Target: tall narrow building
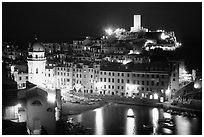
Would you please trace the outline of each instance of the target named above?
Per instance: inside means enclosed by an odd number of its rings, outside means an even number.
[[[132,32],[136,32],[140,30],[141,28],[141,15],[134,15],[134,17],[133,28],[132,26],[130,31]]]
[[[41,43],[36,40],[38,39],[35,39],[35,40],[31,45],[29,49],[29,53],[27,54],[29,54],[27,59],[28,65],[28,81],[38,86],[43,86],[44,88],[45,78],[45,66],[46,64],[45,51],[44,47],[40,44]]]

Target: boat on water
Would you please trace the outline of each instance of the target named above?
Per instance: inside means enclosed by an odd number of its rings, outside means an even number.
[[[127,115],[127,117],[134,118],[134,115]]]
[[[144,125],[143,123],[143,129],[148,130],[153,130],[153,127],[155,126],[151,125]]]
[[[164,119],[160,119],[159,118],[158,123],[172,123],[173,121],[173,119],[169,118],[162,118]]]
[[[175,129],[175,124],[171,123],[172,124],[168,123],[163,123],[161,124],[162,128],[165,128],[173,130]]]

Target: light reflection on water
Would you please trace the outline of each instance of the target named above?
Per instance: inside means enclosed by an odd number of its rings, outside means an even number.
[[[127,135],[132,135],[136,134],[136,129],[135,124],[136,126],[135,121],[135,117],[136,117],[132,109],[128,109],[127,114],[126,122],[126,126],[125,130],[126,128],[125,133]],[[131,117],[128,117],[129,116]]]
[[[103,122],[103,118],[102,114],[103,115],[102,113],[103,109],[101,108],[96,109],[94,110],[96,114],[95,117],[95,133],[93,134],[98,135],[104,135],[104,127]]]
[[[153,134],[155,134],[158,126],[157,121],[158,123],[159,117],[159,112],[157,108],[153,108],[152,111],[152,118],[153,130]]]
[[[189,130],[191,127],[190,123],[187,117],[185,117],[177,116],[176,119],[176,123],[177,127],[176,125],[177,130],[177,134],[180,135],[190,135],[191,133],[191,131]]]
[[[86,112],[82,114],[73,117],[77,121],[75,122],[80,122],[87,128],[93,129],[92,130],[94,135],[112,135],[116,134],[119,135],[125,134],[126,135],[131,135],[135,134],[142,135],[153,134],[147,132],[143,130],[143,125],[153,125],[153,133],[161,133],[176,134],[180,135],[201,134],[202,124],[199,123],[203,121],[196,118],[193,118],[193,119],[185,117],[179,116],[174,116],[168,113],[164,112],[163,113],[163,109],[156,108],[152,108],[137,106],[132,106],[117,104],[115,104],[108,107],[104,107],[96,109],[92,111]],[[158,124],[158,120],[163,117],[166,118],[173,118],[176,125],[176,131],[173,131],[166,128],[161,128],[160,124]],[[127,115],[134,115],[134,117],[127,117]]]

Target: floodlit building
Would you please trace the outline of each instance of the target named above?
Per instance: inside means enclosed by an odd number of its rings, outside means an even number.
[[[140,30],[141,28],[141,15],[134,15],[134,18],[133,27],[131,27],[130,32],[136,32]]]
[[[39,42],[35,41],[31,46],[29,50],[29,54],[27,59],[28,65],[28,78],[29,82],[30,82],[36,85],[40,85],[43,86],[45,82],[45,69],[46,63],[45,52],[44,48]]]

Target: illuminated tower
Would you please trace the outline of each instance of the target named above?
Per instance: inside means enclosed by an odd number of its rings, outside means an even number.
[[[130,31],[132,32],[136,32],[141,29],[141,15],[134,15],[134,17],[133,28],[132,26]]]
[[[29,49],[29,52],[27,60],[28,62],[28,78],[29,82],[30,82],[38,86],[43,86],[44,88],[45,78],[45,63],[46,65],[45,51],[44,47],[37,41],[37,37],[34,42],[31,45]]]

